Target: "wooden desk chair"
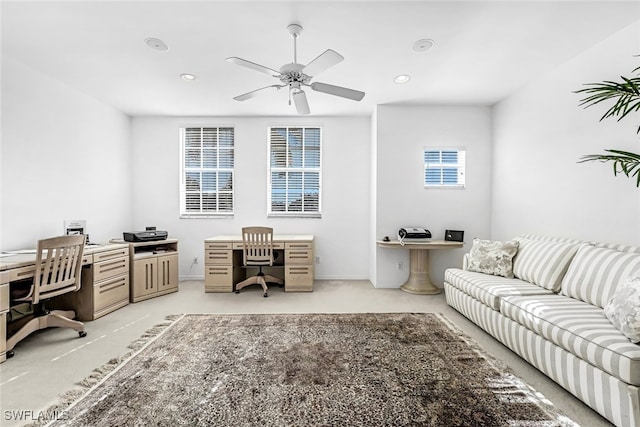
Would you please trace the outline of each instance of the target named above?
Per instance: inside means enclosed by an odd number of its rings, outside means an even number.
[[[51,238],[38,241],[34,277],[31,283],[18,283],[10,285],[10,304],[12,308],[27,303],[33,304],[33,314],[21,319],[16,320],[14,329],[18,328],[8,339],[6,345],[7,357],[13,356],[13,349],[16,344],[33,332],[50,327],[69,327],[78,332],[80,337],[86,336],[83,323],[72,320],[75,316],[75,311],[47,310],[44,306],[44,301],[62,294],[79,290],[81,285],[81,279],[82,257],[85,240],[85,235],[70,235]]]
[[[265,275],[262,271],[262,267],[268,266],[272,266],[274,261],[273,248],[273,229],[268,227],[242,227],[243,251],[243,265],[246,267],[259,267],[259,273],[237,284],[235,293],[239,293],[241,288],[254,284],[260,284],[264,291],[264,297],[268,297],[268,291],[267,282],[276,283],[280,285],[284,284],[284,280],[270,275]]]

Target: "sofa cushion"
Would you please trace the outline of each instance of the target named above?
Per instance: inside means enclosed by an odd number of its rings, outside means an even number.
[[[628,383],[640,386],[640,346],[632,343],[606,319],[601,308],[562,295],[552,294],[526,297],[517,296],[503,297],[501,304],[501,313],[582,359]]]
[[[445,271],[445,281],[459,290],[497,311],[500,311],[500,299],[505,296],[522,295],[534,295],[551,294],[551,291],[542,288],[519,279],[501,277],[475,272],[467,271],[455,268],[450,268]]]
[[[476,239],[473,240],[473,245],[469,253],[467,269],[471,271],[510,278],[513,278],[513,271],[512,260],[518,249],[518,242],[514,241],[503,242],[487,240]]]
[[[598,247],[602,247],[622,252],[636,253],[640,253],[640,246],[635,246],[613,243],[604,243],[592,242],[591,245]]]
[[[640,273],[636,273],[622,286],[605,306],[604,311],[605,315],[613,325],[634,343],[640,343]]]
[[[621,252],[610,248],[591,246],[580,246],[562,282],[561,294],[598,306],[602,309],[616,292],[620,285],[626,281],[629,276],[636,271],[640,270],[640,254],[632,252]]]
[[[562,279],[568,268],[580,244],[574,241],[567,242],[547,240],[536,240],[519,236],[515,240],[519,241],[519,247],[518,252],[514,258],[514,276],[518,278],[550,290],[556,292],[560,289]]]

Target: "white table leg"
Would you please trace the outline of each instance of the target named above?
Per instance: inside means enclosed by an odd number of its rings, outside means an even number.
[[[434,285],[431,280],[429,274],[429,249],[422,249],[410,248],[410,272],[408,280],[399,288],[408,293],[429,295],[430,294],[437,294],[441,292],[441,289]]]

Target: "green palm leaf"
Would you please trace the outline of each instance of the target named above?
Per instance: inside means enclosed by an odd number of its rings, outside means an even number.
[[[578,163],[597,161],[604,162],[613,162],[613,170],[614,174],[623,173],[628,177],[636,177],[636,186],[640,188],[640,154],[633,153],[614,149],[609,149],[604,151],[612,154],[595,154],[582,156]]]
[[[604,113],[600,120],[611,117],[617,117],[618,122],[633,112],[640,111],[640,77],[627,78],[621,75],[622,82],[604,81],[600,83],[587,83],[584,88],[575,92],[585,95],[579,105],[587,108],[613,99],[614,104]],[[631,178],[636,177],[636,186],[640,188],[640,154],[620,150],[608,149],[606,154],[595,154],[582,156],[578,163],[598,161],[603,162],[612,162],[614,176],[622,173]],[[639,66],[631,72],[635,73],[639,71]],[[636,131],[640,134],[640,125]]]

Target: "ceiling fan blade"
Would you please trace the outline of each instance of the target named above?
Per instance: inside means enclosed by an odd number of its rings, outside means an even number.
[[[344,60],[344,57],[332,50],[328,49],[317,57],[303,68],[302,71],[305,74],[309,76],[315,76],[325,70],[335,65]]]
[[[298,114],[310,114],[310,110],[306,95],[304,91],[300,90],[292,94],[293,98]]]
[[[279,89],[285,86],[286,85],[272,85],[257,89],[250,92],[234,97],[233,99],[237,101],[243,101],[254,97],[260,93],[262,91],[267,90],[265,89],[275,88]]]
[[[324,83],[314,82],[310,86],[313,90],[333,95],[358,101],[362,100],[366,93],[360,91]]]
[[[228,57],[226,61],[258,71],[267,74],[274,76],[278,76],[281,74],[277,71],[272,69],[237,57]]]

